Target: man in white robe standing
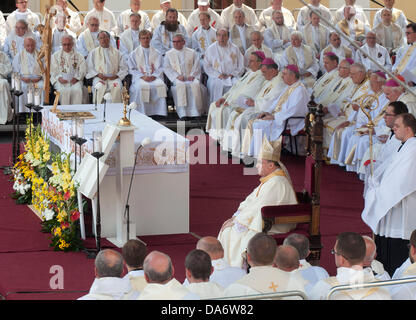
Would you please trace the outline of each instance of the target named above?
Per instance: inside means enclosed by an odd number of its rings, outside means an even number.
[[[121,91],[122,85],[122,81],[128,73],[128,68],[119,50],[113,48],[110,44],[110,34],[106,31],[100,31],[98,37],[100,46],[92,50],[89,54],[87,60],[88,73],[85,78],[89,79],[93,78],[93,98],[95,102],[99,104],[101,103],[106,92],[111,92],[111,100],[113,103],[122,102]]]
[[[191,42],[187,34],[185,27],[179,23],[178,18],[178,11],[173,8],[169,8],[166,12],[166,19],[158,25],[154,31],[153,36],[151,41],[151,45],[163,55],[168,51],[173,48],[173,38],[176,34],[181,33],[184,37],[186,46],[191,48]]]
[[[394,54],[400,48],[405,44],[405,31],[398,25],[392,21],[392,13],[390,9],[384,8],[381,12],[381,20],[379,24],[374,27],[373,31],[376,35],[377,39],[377,43],[386,48],[390,54]],[[405,26],[404,30],[407,28]]]
[[[140,45],[139,36],[141,21],[141,15],[137,13],[132,13],[129,18],[130,22],[130,27],[120,34],[120,42],[119,49],[127,64],[127,62],[130,54]]]
[[[390,11],[392,16],[392,22],[396,24],[402,29],[403,33],[404,33],[408,24],[408,22],[405,15],[403,11],[394,7],[395,0],[383,0],[385,9],[391,10]],[[377,27],[382,21],[382,16],[384,8],[382,8],[377,11],[374,16],[373,23],[373,28]]]
[[[246,250],[247,245],[252,237],[263,231],[263,220],[261,214],[261,207],[271,205],[285,205],[297,203],[296,196],[290,178],[286,169],[280,161],[281,147],[281,138],[271,143],[265,138],[262,146],[261,151],[258,155],[258,162],[256,166],[260,177],[260,184],[239,206],[237,210],[232,217],[224,222],[219,233],[218,238],[224,249],[224,258],[231,266],[242,267],[243,263],[242,253]],[[273,225],[271,230],[275,233],[285,233],[295,228],[296,224],[288,223],[290,224],[283,224]]]
[[[141,6],[141,0],[130,0],[130,8],[121,12],[117,19],[118,30],[118,34],[121,34],[129,28],[131,28],[131,22],[130,18],[132,13],[136,13],[139,14],[141,19],[139,27],[140,30],[147,29],[145,30],[151,31],[152,29],[150,21],[148,14],[144,11],[140,10]]]
[[[304,128],[304,118],[308,112],[307,105],[310,100],[310,96],[300,79],[299,69],[294,65],[288,65],[282,72],[282,76],[283,80],[287,86],[282,92],[275,103],[271,104],[267,110],[261,113],[254,119],[250,120],[244,133],[241,150],[244,155],[251,157],[255,157],[258,153],[261,147],[264,135],[269,141],[274,141],[280,138],[285,126],[287,120],[287,128],[293,136]],[[295,119],[288,119],[293,117],[298,117]]]
[[[91,51],[99,46],[98,36],[100,29],[100,24],[99,19],[95,16],[90,16],[88,20],[85,20],[87,25],[87,29],[82,32],[79,36],[76,43],[76,51],[83,55],[85,59],[86,59]],[[116,48],[116,44],[114,39],[112,36],[110,42],[112,47]]]
[[[300,291],[306,295],[304,286],[308,282],[297,272],[288,272],[276,267],[275,266],[275,257],[279,258],[285,255],[286,246],[277,247],[275,239],[269,235],[262,233],[258,233],[252,237],[248,243],[246,252],[247,262],[250,267],[250,272],[233,284],[230,285],[225,291],[225,297],[265,294],[270,294],[288,291]],[[288,297],[282,299],[300,299],[300,297]],[[297,254],[296,249],[290,248]]]
[[[133,76],[130,88],[130,98],[132,102],[136,102],[138,111],[149,116],[157,115],[158,116],[167,116],[167,108],[166,104],[167,88],[163,80],[163,60],[162,56],[157,50],[150,46],[151,37],[152,35],[150,31],[146,30],[142,30],[139,34],[140,46],[138,47],[130,54],[128,62],[129,72]]]
[[[13,116],[11,108],[11,104],[12,98],[10,92],[10,87],[7,78],[12,72],[12,65],[8,56],[4,52],[0,51],[0,92],[3,92],[0,95],[0,124],[5,124],[9,121],[11,121]]]
[[[83,80],[87,71],[87,65],[83,56],[74,50],[74,41],[73,37],[69,35],[62,36],[62,49],[61,49],[51,56],[51,76],[50,80],[55,90],[57,90],[60,94],[59,100],[61,105],[77,105],[82,104],[83,98]]]
[[[169,256],[159,251],[153,251],[146,256],[143,265],[143,269],[146,281],[148,283],[140,294],[137,300],[199,300],[200,297],[186,289],[186,288],[174,278],[174,267]]]
[[[0,46],[3,46],[6,38],[7,37],[7,33],[5,20],[2,12],[0,10]]]
[[[310,2],[309,6],[316,11],[318,11],[327,21],[332,22],[333,18],[330,10],[326,7],[320,3],[320,0],[310,0]],[[307,6],[303,6],[300,10],[297,17],[297,26],[298,30],[301,30],[304,26],[310,22],[310,13],[313,11]],[[326,24],[323,21],[324,25]]]
[[[371,229],[375,235],[375,240],[377,247],[377,255],[378,259],[384,266],[387,272],[391,275],[405,261],[408,256],[408,244],[411,233],[416,229],[416,218],[414,214],[414,209],[416,206],[416,169],[414,160],[416,156],[416,120],[414,116],[408,113],[396,116],[393,128],[396,138],[402,142],[394,155],[390,157],[389,162],[381,172],[376,171],[371,178],[368,179],[368,188],[365,198],[365,205],[362,215],[362,219]]]
[[[36,47],[36,40],[30,36],[24,39],[24,49],[14,57],[12,64],[13,71],[19,75],[21,83],[21,90],[23,93],[19,98],[19,112],[29,112],[30,110],[25,106],[28,102],[29,92],[33,100],[30,102],[34,104],[34,97],[36,93],[39,97],[39,105],[43,105],[43,96],[44,94],[43,89],[44,83],[41,70],[42,66],[40,66],[37,58],[38,54]]]
[[[191,46],[199,55],[201,67],[203,67],[203,61],[205,54],[206,49],[213,43],[216,41],[216,29],[210,25],[211,18],[209,13],[205,12],[200,12],[199,15],[200,26],[198,26],[196,30],[192,33],[191,42]]]
[[[345,0],[345,5],[342,6],[335,12],[333,22],[336,24],[340,21],[344,19],[344,14],[345,10],[343,10],[347,7],[351,7],[354,10],[356,18],[357,20],[358,18],[359,23],[365,25],[366,28],[370,29],[370,25],[367,17],[362,7],[358,5],[356,5],[356,0]]]
[[[206,109],[206,88],[200,83],[201,75],[201,71],[200,64],[197,53],[192,49],[185,47],[185,38],[183,34],[177,33],[173,38],[173,48],[167,52],[164,59],[163,68],[165,74],[172,83],[171,89],[175,105],[176,111],[180,119],[187,117],[198,117],[205,113]]]
[[[76,12],[68,8],[68,4],[67,0],[56,0],[56,6],[55,6],[58,10],[58,14],[63,14],[67,19],[67,25],[69,30],[70,30],[77,35],[81,32],[82,28],[82,25],[79,12]]]
[[[316,13],[312,12],[310,14],[310,22],[305,25],[302,29],[302,32],[304,36],[305,43],[312,48],[315,52],[316,57],[319,62],[321,51],[328,45],[329,37],[329,29],[320,23],[320,17]]]
[[[261,70],[262,62],[265,58],[264,52],[256,51],[250,55],[249,64],[249,68],[245,75],[239,79],[237,83],[218,100],[212,103],[209,108],[206,129],[210,136],[212,138],[221,143],[224,135],[223,132],[228,126],[228,122],[231,115],[232,119],[245,109],[244,99],[254,99],[257,94],[261,89],[265,79]]]
[[[34,32],[35,28],[40,22],[39,16],[33,12],[29,8],[29,1],[25,0],[15,0],[16,7],[17,9],[7,16],[6,23],[6,29],[8,33],[14,29],[15,25],[18,20],[25,20],[27,23],[29,28]]]
[[[153,30],[155,30],[166,18],[166,14],[168,9],[172,8],[171,4],[171,0],[160,0],[160,6],[161,10],[157,11],[153,16],[151,20],[151,25]],[[186,28],[187,24],[187,20],[185,16],[182,13],[178,12],[178,20],[181,25]]]
[[[346,36],[358,46],[362,46],[365,39],[365,35],[370,29],[369,25],[360,19],[355,8],[352,6],[345,6],[343,10],[343,18],[336,24],[336,28],[341,34],[341,32]],[[356,49],[347,41],[342,37],[342,43],[347,46],[355,52]]]
[[[250,7],[244,4],[244,0],[233,0],[233,3],[229,6],[222,10],[221,14],[221,18],[223,23],[223,27],[227,29],[228,30],[230,30],[232,26],[235,22],[233,18],[234,11],[237,9],[240,9],[244,11],[245,15],[245,21],[247,25],[253,26],[257,26],[258,24],[258,19],[256,14],[254,10]]]
[[[220,28],[224,25],[220,16],[217,12],[210,8],[210,2],[207,0],[198,0],[197,4],[198,8],[195,9],[188,17],[187,21],[186,30],[191,37],[195,31],[202,25],[200,22],[200,13],[204,12],[208,14],[210,18],[210,22],[209,23],[210,27],[216,29]]]
[[[288,65],[296,65],[299,70],[300,80],[310,92],[311,89],[316,80],[319,70],[319,66],[318,61],[316,58],[315,51],[309,46],[302,43],[303,39],[302,33],[298,31],[294,31],[291,35],[291,45],[287,48],[285,50],[280,60],[279,64],[282,69]]]
[[[105,0],[92,0],[94,8],[87,13],[84,19],[85,21],[89,21],[90,16],[94,16],[98,18],[101,29],[108,32],[113,36],[117,35],[118,29],[116,19],[114,13],[110,10],[105,7]]]
[[[245,71],[244,64],[244,58],[238,47],[229,42],[229,34],[227,30],[222,28],[222,29],[217,30],[216,37],[217,35],[217,41],[208,47],[204,59],[204,63],[203,65],[204,71],[208,76],[207,86],[209,93],[209,104],[219,99],[235,84]]]
[[[53,28],[52,35],[52,54],[53,54],[59,50],[62,49],[62,40],[63,36],[68,35],[72,36],[75,40],[77,38],[76,34],[67,28],[66,29],[67,21],[67,17],[61,14],[57,14],[55,18],[55,28]]]
[[[234,23],[229,30],[230,36],[230,41],[238,47],[243,55],[244,55],[246,51],[251,45],[251,32],[255,31],[255,28],[246,24],[245,21],[245,12],[241,9],[235,9],[233,15]]]

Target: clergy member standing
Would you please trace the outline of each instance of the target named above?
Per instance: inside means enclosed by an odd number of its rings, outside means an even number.
[[[13,116],[11,108],[11,101],[10,87],[7,78],[12,72],[12,65],[9,58],[5,53],[0,51],[0,92],[3,92],[0,96],[0,124],[5,124],[9,121],[11,121]]]

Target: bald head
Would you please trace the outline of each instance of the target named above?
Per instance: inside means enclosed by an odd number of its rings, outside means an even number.
[[[282,245],[278,247],[276,251],[275,264],[277,268],[287,272],[290,272],[299,268],[299,254],[297,250],[297,249],[290,245]]]
[[[367,236],[363,236],[364,242],[365,240],[366,250],[366,254],[364,260],[364,264],[363,262],[364,267],[370,267],[372,262],[375,258],[376,254],[376,247],[375,243],[372,238],[371,238]]]
[[[197,242],[196,249],[202,250],[206,252],[210,255],[211,259],[211,260],[215,260],[220,259],[224,257],[224,251],[221,243],[217,238],[210,236],[205,236],[207,237],[203,237]]]
[[[95,261],[96,278],[111,277],[121,277],[123,270],[123,260],[122,255],[118,252],[110,249],[106,249],[100,251],[97,255]]]
[[[148,283],[155,283],[164,284],[170,281],[173,277],[174,271],[173,266],[171,260],[169,256],[161,252],[157,251],[154,251],[147,255],[144,261],[143,267],[145,278]]]

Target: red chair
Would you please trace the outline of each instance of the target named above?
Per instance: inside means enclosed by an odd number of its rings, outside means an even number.
[[[291,117],[285,120],[284,128],[282,134],[283,137],[288,137],[290,146],[290,150],[293,155],[293,143],[295,147],[295,155],[298,155],[297,138],[297,137],[302,136],[306,136],[306,134],[305,130],[300,130],[296,135],[292,135],[290,128],[288,128],[289,121],[292,119],[305,119],[305,117]]]
[[[321,106],[309,109],[314,110],[306,117],[305,126],[305,130],[307,138],[306,150],[308,155],[305,160],[304,189],[300,192],[296,192],[298,204],[292,205],[268,206],[263,207],[261,211],[264,223],[263,232],[269,232],[273,224],[292,223],[298,224],[295,229],[287,233],[281,234],[272,234],[279,246],[290,233],[299,233],[308,237],[310,241],[310,249],[311,253],[307,259],[310,263],[315,265],[319,264],[320,256],[322,247],[320,231],[320,184],[321,168],[323,160],[322,143],[323,124],[322,119],[323,115]]]

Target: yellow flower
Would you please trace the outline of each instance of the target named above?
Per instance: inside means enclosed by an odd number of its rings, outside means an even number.
[[[60,243],[59,247],[61,250],[65,250],[63,249],[70,246],[71,245],[65,242],[65,240],[61,239],[60,239]]]
[[[54,235],[57,236],[55,235],[61,236],[62,232],[61,234],[61,229],[62,228],[58,227],[54,230]]]

